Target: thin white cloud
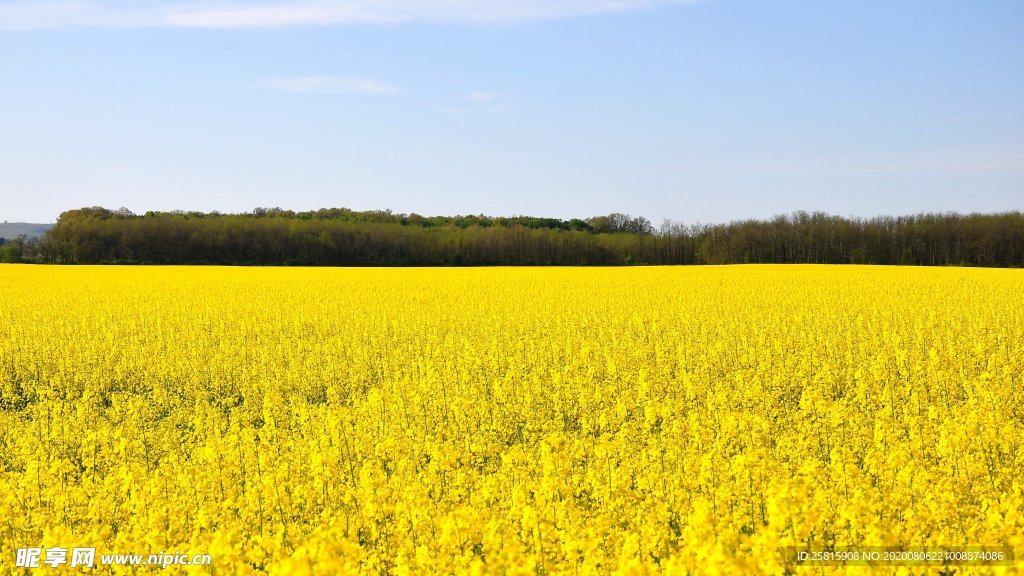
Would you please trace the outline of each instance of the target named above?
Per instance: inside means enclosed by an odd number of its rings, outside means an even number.
[[[291,0],[255,2],[240,0],[133,0],[16,0],[0,4],[0,30],[25,30],[76,27],[123,27],[168,26],[196,28],[279,28],[283,27],[427,22],[432,23],[498,23],[549,20],[625,12],[696,3],[704,0]]]
[[[669,5],[690,4],[699,0],[478,0],[302,0],[208,10],[189,10],[169,13],[166,18],[168,25],[207,28],[267,28],[312,25],[337,25],[421,22],[454,22],[477,23],[518,22],[568,18],[637,10]]]
[[[138,27],[160,25],[162,18],[152,5],[146,6],[145,1],[135,4],[78,0],[28,0],[0,3],[0,31],[19,31],[53,29],[75,27]]]
[[[365,78],[316,76],[310,77],[263,78],[258,83],[258,87],[274,90],[302,94],[341,95],[391,95],[400,92],[401,88],[395,85]]]

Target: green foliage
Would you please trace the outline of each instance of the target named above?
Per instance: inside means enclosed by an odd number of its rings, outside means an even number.
[[[35,262],[40,260],[41,256],[43,241],[37,237],[31,237],[25,234],[21,234],[12,240],[0,239],[0,263],[10,263]]]
[[[0,245],[0,263],[16,263],[20,261],[19,255],[15,246],[11,244],[3,243],[5,244]]]
[[[622,214],[567,220],[523,216],[493,217],[478,215],[446,217],[334,208],[297,213],[279,208],[257,208],[250,213],[148,212],[140,217],[129,211],[94,207],[64,212],[42,242],[21,238],[16,245],[17,259],[64,263],[106,263],[371,266],[588,265],[774,263],[855,263],[1024,267],[1024,215],[1020,212],[987,215],[929,214],[895,218],[849,219],[821,213],[798,212],[765,220],[748,220],[716,225],[686,225],[665,221],[657,232],[647,219]]]

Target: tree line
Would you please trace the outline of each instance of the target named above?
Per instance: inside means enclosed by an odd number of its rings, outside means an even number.
[[[567,220],[553,218],[468,216],[430,217],[386,211],[357,211],[340,208],[298,213],[277,208],[258,208],[250,213],[153,212],[137,215],[125,209],[113,210],[96,207],[65,211],[43,238],[21,241],[2,255],[9,260],[73,264],[109,263],[346,266],[596,265],[772,263],[840,263],[1024,267],[1024,213],[1017,211],[993,214],[933,213],[898,217],[848,218],[821,213],[797,212],[764,220],[743,220],[722,224],[684,224],[667,220],[657,229],[646,219],[622,214]]]
[[[39,237],[20,234],[12,239],[7,239],[0,236],[0,263],[34,262],[43,260],[43,239]]]

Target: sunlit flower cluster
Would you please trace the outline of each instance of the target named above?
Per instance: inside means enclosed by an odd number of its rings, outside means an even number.
[[[26,546],[95,546],[99,551],[209,553],[214,564],[185,571],[222,574],[637,574],[850,573],[841,567],[796,568],[781,547],[816,545],[975,545],[1016,547],[1016,566],[967,569],[973,573],[1011,573],[1024,567],[1024,271],[840,266],[754,266],[673,268],[345,269],[1,266],[0,279],[0,574],[15,573],[15,549]],[[915,567],[861,573],[938,573]]]

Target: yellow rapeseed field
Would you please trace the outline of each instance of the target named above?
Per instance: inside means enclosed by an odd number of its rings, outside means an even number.
[[[168,567],[164,573],[264,574],[710,574],[939,573],[937,567],[851,568],[794,566],[784,546],[1010,546],[1017,551],[1011,565],[962,567],[958,573],[1018,574],[1024,562],[1024,271],[840,266],[760,266],[657,268],[344,269],[0,266],[0,573],[88,573],[80,567],[17,568],[17,549],[93,547],[100,553],[209,553],[211,566]],[[98,570],[148,574],[138,568],[103,566]]]

